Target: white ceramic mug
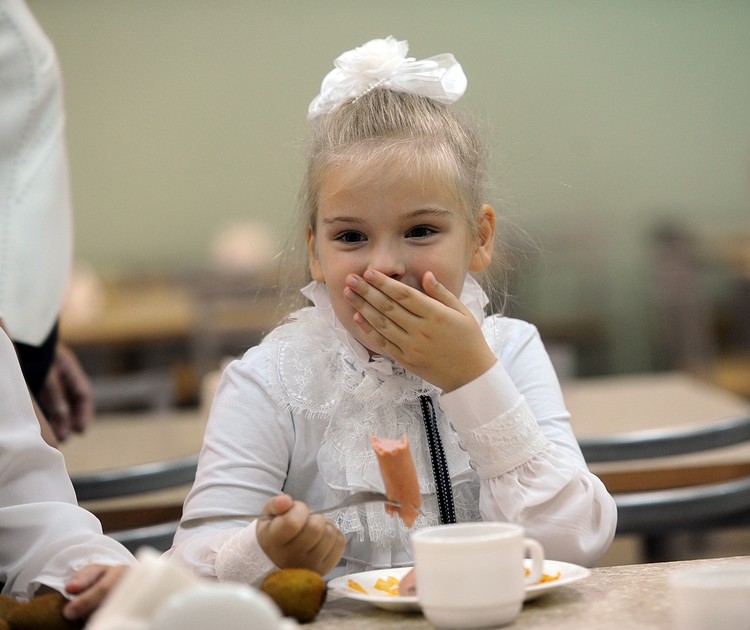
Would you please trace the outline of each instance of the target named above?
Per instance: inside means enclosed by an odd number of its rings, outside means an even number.
[[[700,567],[679,570],[672,574],[669,581],[672,612],[672,625],[675,630],[747,630],[750,626],[750,562],[739,565]]]
[[[416,574],[417,596],[426,618],[438,628],[478,628],[504,625],[513,621],[521,610],[525,595],[525,585],[538,582],[543,574],[544,551],[537,541],[524,537],[524,529],[517,524],[498,522],[476,522],[436,526],[415,531],[412,535]],[[524,558],[527,552],[531,559],[531,570],[529,576],[524,576]]]

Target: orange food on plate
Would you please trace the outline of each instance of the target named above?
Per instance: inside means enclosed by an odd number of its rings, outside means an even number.
[[[539,584],[556,581],[561,578],[561,573],[558,571],[555,575],[543,574],[538,583]],[[525,568],[525,574],[527,577],[531,573],[530,569]]]
[[[399,596],[399,580],[394,576],[388,576],[386,579],[378,578],[374,585],[374,589],[382,592],[390,596]],[[354,580],[350,579],[347,582],[348,588],[356,592],[367,595],[369,594],[367,590]]]
[[[421,498],[415,465],[409,447],[408,438],[404,436],[397,440],[382,438],[371,436],[371,443],[377,456],[381,474],[385,485],[385,494],[391,500],[399,503],[400,507],[386,505],[385,509],[390,514],[397,513],[407,527],[411,527],[419,512],[421,505]]]
[[[382,591],[391,596],[395,596],[399,595],[399,581],[396,577],[392,576],[388,576],[385,580],[381,578],[377,580],[374,586],[376,590]]]
[[[367,595],[367,592],[360,584],[353,580],[349,579],[347,583],[347,584],[350,589],[360,593],[363,594]]]

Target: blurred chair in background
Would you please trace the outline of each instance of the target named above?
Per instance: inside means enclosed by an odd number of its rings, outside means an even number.
[[[657,226],[652,235],[653,256],[652,273],[652,300],[657,331],[654,336],[656,352],[656,368],[661,369],[681,369],[694,372],[702,370],[715,361],[716,347],[713,329],[712,307],[706,282],[705,261],[701,258],[696,239],[683,227],[674,223],[665,223]]]
[[[603,223],[604,219],[594,212],[584,212],[562,223],[552,221],[528,228],[533,237],[510,227],[503,248],[509,257],[510,277],[508,314],[531,322],[538,328],[557,373],[559,379],[606,374],[611,371],[611,346],[608,314],[611,310],[611,284],[609,276],[610,254],[607,241],[610,231]]]
[[[725,255],[726,243],[711,244],[711,238],[699,238],[684,225],[670,221],[658,223],[651,235],[653,260],[651,276],[651,298],[654,326],[652,338],[655,351],[654,363],[657,369],[677,369],[687,371],[715,383],[728,390],[745,397],[750,397],[750,273],[746,274]]]
[[[257,345],[263,337],[281,318],[278,289],[269,285],[266,277],[237,272],[212,271],[201,274],[194,274],[190,282],[189,289],[193,297],[194,310],[191,337],[191,349],[194,374],[197,384],[207,374],[222,366],[227,359],[239,356],[252,346]]]
[[[238,222],[222,227],[210,241],[208,264],[195,269],[169,273],[138,273],[102,278],[89,266],[79,264],[75,271],[64,310],[62,336],[80,352],[92,380],[97,411],[163,410],[172,406],[189,406],[199,403],[201,378],[221,366],[227,357],[238,356],[261,339],[280,319],[279,292],[271,271],[276,246],[269,228],[252,222]]]
[[[92,378],[92,383],[96,412],[99,413],[138,409],[158,412],[167,410],[176,403],[175,378],[170,370],[153,368],[141,370],[127,375],[105,375]]]
[[[638,535],[642,542],[642,557],[648,562],[676,560],[670,543],[675,533],[688,532],[702,534],[737,524],[750,525],[750,466],[707,467],[703,469],[696,463],[696,471],[673,483],[674,487],[634,492],[612,492],[618,508],[617,535]],[[750,442],[750,417],[743,416],[701,427],[632,434],[623,434],[605,438],[579,440],[580,445],[587,463],[606,463],[664,458],[688,454],[701,454],[712,450]]]
[[[192,484],[197,466],[197,455],[185,458],[83,475],[75,475],[71,477],[79,502],[104,500],[143,495]],[[123,508],[117,516],[115,525],[102,522],[106,533],[117,540],[134,553],[142,546],[150,546],[164,552],[171,547],[173,537],[182,514],[164,506],[149,508],[131,509]]]
[[[252,221],[238,221],[222,226],[211,239],[209,269],[187,275],[185,279],[194,305],[191,351],[193,357],[194,383],[199,384],[206,375],[221,367],[227,359],[239,356],[252,346],[257,345],[265,334],[279,322],[284,314],[278,283],[273,270],[273,264],[277,248],[272,232],[266,225]]]
[[[175,357],[174,345],[179,345],[180,327],[188,328],[189,310],[180,294],[151,278],[121,279],[105,282],[91,266],[79,263],[74,269],[62,313],[62,336],[76,349],[90,376],[96,413],[130,410],[164,410],[176,404],[175,364],[171,361]],[[160,324],[159,317],[166,323]]]

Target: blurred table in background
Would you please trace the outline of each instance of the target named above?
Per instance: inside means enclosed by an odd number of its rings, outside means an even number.
[[[175,404],[193,404],[197,401],[200,378],[217,367],[225,356],[237,356],[253,345],[280,320],[282,312],[278,290],[269,284],[268,278],[255,275],[200,272],[175,276],[151,275],[105,279],[88,279],[86,290],[73,291],[61,317],[60,336],[76,353],[93,381],[99,409],[128,408],[128,399],[134,408],[165,408],[165,397]]]
[[[673,430],[678,432],[688,427],[697,427],[750,414],[750,401],[686,373],[665,372],[639,375],[575,379],[563,383],[563,392],[567,408],[571,414],[571,423],[577,439],[592,438],[639,432]],[[590,468],[599,476],[612,493],[667,488],[722,481],[750,474],[750,443],[693,454],[653,459],[590,464]]]
[[[102,414],[84,435],[70,437],[60,448],[64,456],[69,474],[73,477],[80,474],[93,473],[187,457],[198,454],[202,444],[205,421],[205,411],[184,411]],[[180,518],[184,499],[191,486],[187,485],[180,488],[155,492],[135,497],[89,501],[81,504],[99,518],[105,531],[112,531],[139,525],[145,525]]]
[[[187,338],[192,329],[194,307],[191,294],[185,287],[164,279],[154,278],[133,282],[119,282],[115,280],[102,284],[97,306],[80,316],[64,311],[61,321],[60,335],[70,345],[76,347],[114,347]]]

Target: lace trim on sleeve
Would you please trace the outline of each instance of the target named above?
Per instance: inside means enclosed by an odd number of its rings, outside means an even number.
[[[216,576],[220,581],[237,582],[248,584],[254,583],[276,567],[261,548],[256,537],[256,521],[231,536],[222,546],[219,550],[216,557]]]
[[[488,479],[498,477],[527,462],[547,448],[548,442],[541,429],[538,425],[526,401],[522,398],[515,406],[494,420],[468,432],[461,432],[461,445],[468,451],[474,468],[482,479]]]

